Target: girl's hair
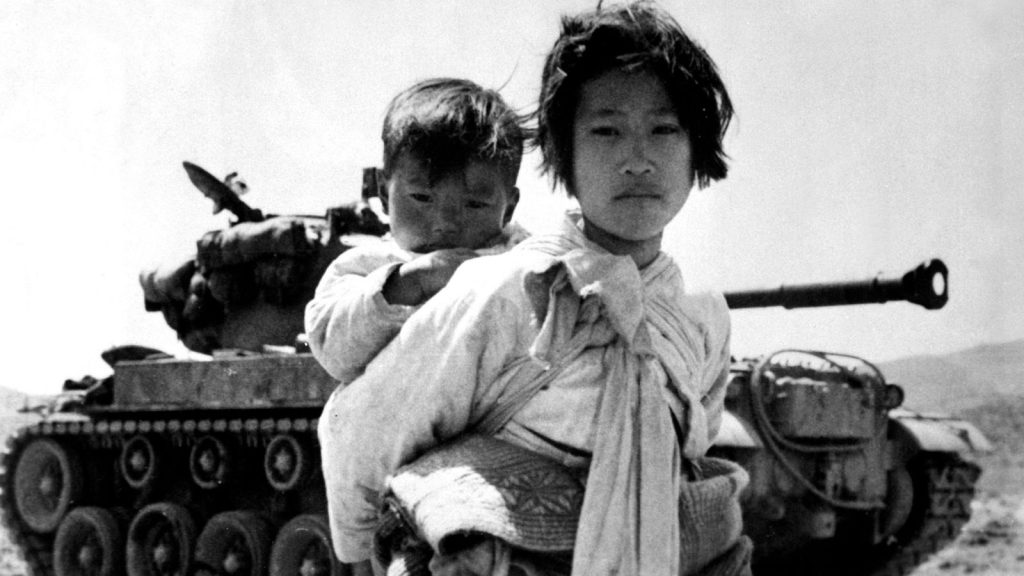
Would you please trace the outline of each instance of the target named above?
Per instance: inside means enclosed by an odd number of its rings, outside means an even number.
[[[523,153],[524,130],[521,117],[510,108],[496,91],[485,89],[467,79],[435,78],[422,81],[399,93],[389,104],[383,124],[382,135],[384,146],[383,170],[385,178],[390,178],[400,154],[408,153],[426,165],[431,184],[453,170],[463,168],[471,159],[497,163],[511,185],[515,184]]]
[[[706,51],[688,37],[671,15],[648,1],[604,8],[574,16],[563,16],[561,33],[547,57],[543,71],[536,140],[543,154],[542,170],[552,176],[555,184],[561,183],[573,195],[573,133],[575,114],[583,84],[609,70],[651,71],[660,78],[673,104],[681,124],[688,133],[693,150],[693,166],[697,182],[701,188],[726,176],[727,168],[722,142],[733,113],[732,103],[715,65]]]

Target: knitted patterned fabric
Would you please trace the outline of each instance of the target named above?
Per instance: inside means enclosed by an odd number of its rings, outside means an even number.
[[[417,536],[428,543],[433,550],[446,554],[445,537],[452,535],[480,533],[499,538],[517,548],[542,552],[568,551],[573,548],[583,496],[583,486],[571,471],[559,463],[528,450],[488,436],[468,435],[432,451],[399,470],[388,482],[387,498],[393,499],[408,523],[416,528]]]
[[[735,574],[728,559],[741,553],[742,512],[738,495],[750,480],[747,472],[735,462],[718,458],[704,457],[695,460],[702,476],[701,480],[682,483],[678,500],[680,531],[680,574]],[[746,554],[749,563],[749,549]]]
[[[377,535],[377,558],[388,567],[387,576],[429,576],[427,565],[435,552],[452,553],[445,545],[446,537],[478,532],[498,537],[520,548],[545,552],[560,551],[562,567],[548,566],[556,556],[537,556],[536,574],[566,574],[582,495],[580,484],[566,468],[543,457],[491,437],[469,436],[431,452],[398,472],[392,480]],[[737,495],[747,483],[747,473],[734,462],[715,458],[698,458],[701,479],[682,484],[678,503],[681,528],[681,574],[700,576],[749,576],[752,546],[749,539],[741,534],[741,512]]]

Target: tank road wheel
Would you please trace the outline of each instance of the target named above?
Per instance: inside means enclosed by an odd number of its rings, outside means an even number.
[[[190,470],[193,481],[200,487],[206,489],[216,488],[226,483],[231,472],[231,455],[228,447],[222,439],[211,435],[207,435],[200,438],[192,448],[189,459]]]
[[[123,561],[124,545],[121,528],[113,515],[107,510],[96,507],[79,507],[68,513],[59,526],[54,541],[54,573],[58,576],[115,576],[123,573]]]
[[[178,505],[167,503],[156,503],[147,506],[138,512],[129,527],[126,548],[126,571],[129,576],[184,576],[188,574],[192,558],[195,538],[195,525],[188,511]]]
[[[333,553],[326,516],[314,514],[305,514],[293,518],[280,529],[274,541],[271,553],[270,565],[271,569],[270,574],[277,576],[348,576],[348,571],[336,558]]]
[[[298,439],[289,434],[279,434],[270,441],[266,450],[264,462],[264,471],[269,483],[275,490],[283,492],[292,490],[301,485],[308,478],[312,463],[308,450],[301,443]]]
[[[980,473],[980,468],[954,454],[930,454],[911,461],[907,469],[913,495],[908,510],[896,513],[905,517],[900,526],[890,525],[892,533],[868,555],[868,568],[857,573],[873,576],[901,576],[909,573],[954,539],[970,517],[970,504],[974,494],[974,486]],[[889,488],[906,486],[906,478],[895,477]]]
[[[160,475],[161,467],[159,453],[151,439],[143,435],[136,435],[128,440],[123,446],[119,460],[119,469],[127,484],[134,489],[141,489],[152,485]]]
[[[197,574],[203,574],[204,570],[213,575],[236,576],[261,576],[267,573],[271,543],[273,535],[271,525],[256,513],[245,511],[231,511],[216,515],[208,521],[198,539],[196,546],[196,556]]]
[[[906,466],[898,466],[889,473],[887,485],[887,493],[880,530],[883,541],[893,537],[907,524],[913,510],[915,498],[915,492],[914,483],[910,473]]]
[[[37,533],[50,533],[57,529],[61,521],[72,505],[80,499],[84,488],[84,481],[81,467],[77,459],[57,442],[46,438],[37,438],[27,444],[16,459],[13,482],[13,499],[18,514],[28,528]]]

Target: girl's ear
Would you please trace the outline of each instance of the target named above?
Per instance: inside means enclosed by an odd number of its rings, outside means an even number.
[[[509,223],[519,200],[520,195],[518,187],[512,186],[507,194],[506,207],[503,219],[503,226]]]
[[[378,196],[380,200],[383,211],[385,215],[389,214],[389,196],[390,188],[389,190],[390,179],[385,179],[382,185],[378,189]]]

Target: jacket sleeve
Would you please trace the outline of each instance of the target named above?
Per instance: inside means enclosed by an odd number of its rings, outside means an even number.
[[[389,263],[383,258],[368,259],[353,249],[337,258],[326,271],[305,311],[305,328],[312,353],[330,375],[343,382],[350,382],[361,374],[370,360],[394,338],[416,307],[390,304],[383,298],[382,289],[387,277],[402,263],[395,261]]]
[[[712,311],[708,334],[708,365],[704,372],[703,393],[701,401],[706,413],[708,426],[709,441],[713,442],[717,435],[721,425],[731,360],[730,342],[731,336],[731,322],[727,306],[723,297],[717,293],[713,301]]]
[[[497,294],[481,294],[481,284],[487,284],[486,277],[473,273],[477,266],[463,265],[449,284],[409,319],[399,334],[368,366],[364,374],[347,387],[336,391],[327,403],[318,426],[332,537],[338,558],[349,563],[369,558],[380,494],[389,475],[424,452],[467,429],[478,398],[478,389],[495,381],[502,367],[514,353],[519,312],[509,299]]]

